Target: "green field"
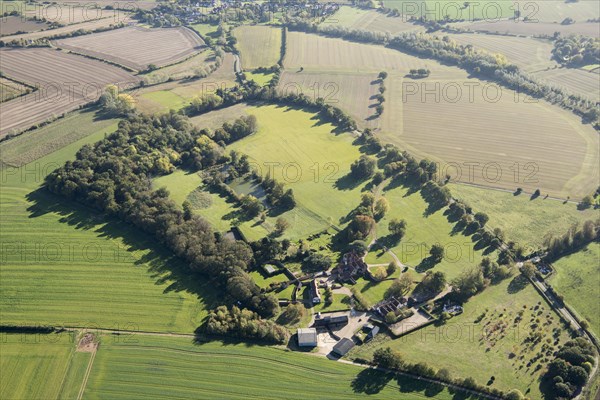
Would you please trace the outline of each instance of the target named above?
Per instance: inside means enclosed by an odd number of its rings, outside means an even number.
[[[245,72],[245,73],[246,77],[248,80],[252,80],[255,82],[260,86],[267,86],[275,74],[270,73],[247,72]]]
[[[75,399],[83,378],[70,373],[69,363],[82,361],[84,372],[90,353],[75,353],[75,343],[70,334],[9,334],[3,333],[0,343],[0,368],[2,372],[0,376],[0,398],[5,399],[25,399],[29,400],[38,399]]]
[[[142,94],[141,97],[151,101],[160,105],[166,110],[173,110],[177,111],[183,108],[189,104],[189,101],[180,96],[172,91],[164,90],[158,90],[160,91],[151,92]]]
[[[190,26],[191,28],[199,33],[203,36],[207,36],[213,38],[217,38],[218,36],[217,32],[218,28],[218,25],[215,25],[200,23],[196,24],[194,24]]]
[[[240,51],[240,56],[243,69],[252,70],[261,67],[270,67],[276,64],[280,58],[282,38],[281,28],[266,26],[240,26],[233,31],[234,35],[238,41],[237,45]]]
[[[585,248],[575,253],[559,259],[553,264],[556,271],[549,281],[560,295],[564,296],[566,303],[572,307],[579,316],[589,321],[591,330],[598,336],[600,333],[600,304],[594,300],[600,298],[600,243],[595,242],[590,244]]]
[[[99,131],[110,132],[116,130],[118,120],[113,118],[102,119],[93,110],[73,112],[49,125],[25,133],[16,138],[0,143],[0,157],[2,162],[14,166],[21,166],[36,160],[41,157],[54,152],[74,142]]]
[[[348,174],[350,164],[360,156],[358,148],[352,144],[353,137],[346,133],[336,134],[332,133],[334,127],[330,124],[319,121],[314,114],[292,108],[271,105],[248,108],[246,113],[257,116],[259,129],[257,133],[232,144],[229,148],[246,154],[264,177],[271,167],[273,171],[271,176],[293,190],[297,205],[294,209],[280,215],[289,221],[291,226],[286,233],[286,237],[299,238],[326,228],[331,224],[340,224],[340,219],[360,203],[361,185],[346,185],[343,178]],[[267,227],[273,224],[276,218],[271,217],[266,220]]]
[[[3,324],[74,326],[96,326],[105,328],[162,331],[192,332],[206,315],[207,302],[212,302],[212,289],[199,278],[192,281],[184,274],[182,265],[156,246],[154,241],[126,225],[111,221],[107,222],[87,209],[51,195],[44,191],[36,191],[47,173],[71,158],[82,145],[102,139],[107,128],[95,123],[96,132],[21,168],[3,170],[0,188],[0,239],[3,243],[0,295],[0,318]]]
[[[463,19],[467,20],[480,19],[496,20],[500,18],[514,17],[514,7],[515,1],[511,0],[484,0],[476,2],[476,5],[464,9],[463,2],[448,0],[426,0],[417,2],[410,0],[384,0],[383,3],[385,7],[399,10],[406,13],[406,18],[412,17],[417,18],[422,16],[430,20],[443,20],[447,15],[451,20]]]
[[[535,249],[543,245],[544,239],[548,234],[559,236],[566,232],[572,224],[598,218],[598,212],[591,209],[582,211],[577,210],[577,205],[570,203],[565,203],[541,197],[531,200],[530,195],[524,194],[516,196],[508,192],[484,189],[467,185],[449,184],[452,195],[473,207],[475,212],[485,212],[490,218],[488,225],[492,228],[500,228],[505,232],[507,240],[511,240],[523,245],[527,249]]]
[[[503,390],[518,389],[532,399],[541,399],[538,380],[542,370],[537,368],[546,362],[536,361],[527,366],[533,355],[546,353],[540,349],[552,335],[553,328],[562,328],[559,341],[567,340],[565,330],[559,322],[559,318],[542,299],[530,284],[522,285],[510,278],[497,285],[491,286],[465,304],[465,312],[440,326],[432,325],[398,339],[392,340],[381,335],[372,342],[353,351],[351,357],[371,357],[376,348],[389,346],[399,351],[408,362],[424,362],[436,368],[448,368],[455,378],[473,377],[478,383],[485,385],[493,375],[495,379],[491,386]],[[534,332],[540,332],[542,338],[539,344],[533,345],[526,339]],[[515,324],[514,320],[520,310],[523,310],[523,319]],[[553,356],[543,355],[542,360],[551,360]],[[552,338],[550,348],[558,349]],[[485,313],[480,322],[475,322]]]
[[[136,343],[125,343],[104,338],[94,362],[94,366],[84,393],[85,399],[149,399],[282,399],[347,399],[364,398],[366,394],[372,394],[378,399],[449,399],[454,398],[446,389],[442,390],[405,378],[396,379],[373,371],[366,371],[359,367],[337,363],[319,357],[289,352],[282,349],[244,344],[224,344],[217,342],[195,345],[191,343],[191,339],[136,336],[131,338]]]
[[[443,271],[450,280],[460,274],[463,270],[479,263],[482,257],[482,250],[474,251],[472,239],[460,233],[453,233],[454,224],[449,222],[446,217],[443,209],[429,215],[426,212],[428,205],[418,191],[413,193],[404,187],[397,187],[383,194],[390,204],[390,209],[384,218],[377,224],[377,236],[387,242],[386,238],[389,234],[388,225],[391,219],[404,219],[407,223],[406,233],[400,242],[388,246],[396,255],[402,263],[414,268],[418,272],[425,272],[428,268],[420,265],[421,261],[428,256],[430,248],[433,244],[438,243],[445,247],[445,258],[432,269],[436,271]],[[379,250],[372,250],[367,257],[367,262],[374,264],[381,264],[389,262],[389,256]]]
[[[280,216],[292,224],[283,237],[298,239],[325,229],[331,225],[343,225],[340,219],[359,204],[362,184],[354,185],[346,183],[350,164],[360,156],[358,148],[352,144],[353,137],[344,133],[332,133],[334,127],[330,124],[320,122],[314,114],[297,109],[272,105],[256,106],[237,106],[193,118],[192,122],[200,128],[209,126],[214,128],[241,115],[256,115],[258,122],[258,132],[231,145],[226,149],[233,150],[249,155],[252,165],[265,177],[271,167],[274,178],[293,190],[297,204],[295,208],[280,215],[269,215],[263,224],[245,220],[238,226],[250,240],[259,239],[273,230],[276,219]],[[204,216],[217,230],[227,230],[231,225],[230,213],[238,208],[218,195],[211,192],[212,206],[195,211]],[[184,178],[184,172],[159,178],[159,182],[176,192],[174,199],[179,203],[183,201],[185,193],[191,193],[198,185],[195,179]]]

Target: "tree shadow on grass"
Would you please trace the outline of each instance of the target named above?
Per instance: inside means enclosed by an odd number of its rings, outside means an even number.
[[[394,376],[394,374],[376,370],[371,368],[369,368],[362,371],[352,380],[351,384],[352,388],[355,393],[362,393],[370,395],[377,394],[387,386]]]
[[[339,190],[352,190],[356,188],[364,182],[353,177],[349,172],[348,174],[336,180],[335,184],[334,182],[334,187]]]
[[[514,294],[519,292],[525,288],[529,283],[528,279],[524,276],[520,274],[519,274],[512,279],[507,288],[507,292],[510,294]]]
[[[218,296],[213,287],[206,277],[190,270],[184,261],[175,256],[171,251],[159,243],[149,235],[134,227],[121,221],[103,216],[92,209],[53,194],[43,188],[39,188],[26,196],[27,200],[32,203],[28,210],[30,218],[37,218],[50,213],[60,215],[59,222],[67,224],[76,229],[93,231],[97,237],[122,241],[123,247],[114,242],[114,248],[105,249],[110,252],[115,264],[131,263],[137,266],[147,266],[152,278],[156,285],[166,286],[162,293],[185,291],[192,294],[206,302],[208,306],[212,307],[217,304]],[[132,254],[139,251],[145,252],[140,258]]]

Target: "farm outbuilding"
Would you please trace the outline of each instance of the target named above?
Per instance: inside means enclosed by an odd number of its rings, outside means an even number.
[[[317,332],[315,328],[299,328],[297,332],[298,340],[298,345],[302,347],[313,347],[317,345]]]
[[[333,348],[332,352],[337,355],[341,357],[345,355],[355,346],[354,342],[350,339],[346,338],[342,338]]]

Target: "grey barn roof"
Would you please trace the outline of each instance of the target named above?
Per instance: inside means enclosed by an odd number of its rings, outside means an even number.
[[[350,339],[346,338],[342,338],[333,348],[333,352],[338,355],[343,356],[347,354],[354,346],[354,342]]]

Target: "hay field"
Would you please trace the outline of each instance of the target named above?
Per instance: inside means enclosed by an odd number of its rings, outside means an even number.
[[[472,80],[445,81],[433,75],[429,78],[418,81],[397,77],[388,78],[388,89],[391,93],[383,115],[380,136],[384,141],[395,143],[419,156],[429,158],[440,162],[442,175],[450,174],[453,179],[463,182],[513,190],[519,187],[532,192],[539,187],[542,191],[542,195],[581,198],[597,185],[599,175],[596,167],[600,161],[598,135],[591,126],[581,124],[580,120],[569,112],[543,102],[529,103],[511,91],[493,86],[486,88],[484,82]],[[472,102],[470,96],[470,90],[468,85],[474,85]],[[427,88],[433,89],[433,94],[425,95]],[[471,171],[467,163],[476,163]]]
[[[359,9],[354,7],[342,6],[336,13],[323,22],[323,26],[333,25],[346,27],[350,29],[355,29],[379,32],[388,33],[396,35],[402,32],[425,32],[425,27],[410,23],[399,17],[390,17],[374,10]]]
[[[463,1],[447,0],[428,0],[416,2],[411,0],[383,0],[384,7],[399,9],[406,12],[407,17],[413,16],[417,18],[424,15],[431,20],[443,20],[447,14],[453,20],[467,20],[471,21],[484,19],[490,21],[497,21],[501,19],[514,17],[515,10],[520,10],[521,18],[528,17],[532,20],[544,22],[560,22],[569,17],[579,21],[584,21],[600,13],[600,5],[594,0],[581,0],[577,2],[566,2],[562,0],[545,0],[541,2],[533,2],[526,0],[484,0],[472,3],[468,8],[457,9],[463,5]]]
[[[535,249],[542,246],[545,237],[549,234],[558,236],[567,231],[571,225],[598,218],[598,212],[591,209],[579,211],[575,204],[549,199],[538,198],[531,201],[530,194],[525,193],[516,196],[511,192],[486,189],[469,185],[450,183],[449,187],[453,196],[464,201],[477,211],[486,213],[490,218],[488,225],[493,228],[499,227],[504,231],[507,240],[516,242],[528,249]]]
[[[432,74],[440,78],[453,79],[466,78],[468,74],[459,68],[444,66],[432,60],[423,59],[380,46],[375,45],[363,44],[299,32],[288,32],[287,36],[288,40],[284,65],[286,69],[297,71],[302,66],[307,73],[315,71],[322,72],[326,71],[338,73],[343,72],[368,73],[383,71],[405,75],[410,69],[427,68],[431,70]]]
[[[507,36],[503,36],[483,34],[449,34],[447,35],[462,45],[471,45],[476,48],[482,49],[493,54],[501,54],[507,57],[508,61],[517,65],[523,70],[527,72],[536,72],[543,69],[557,65],[556,61],[552,60],[552,54],[553,44],[548,40]]]
[[[51,23],[58,23],[63,25],[67,25],[83,23],[105,18],[111,19],[113,23],[117,23],[127,14],[126,11],[102,9],[99,4],[91,4],[85,7],[77,7],[74,3],[56,2],[57,3],[47,4],[40,3],[33,5],[29,5],[25,11],[25,15],[31,18],[35,17],[39,19],[45,19]]]
[[[479,32],[487,32],[495,34],[506,34],[530,36],[543,35],[547,35],[551,36],[556,32],[560,32],[561,35],[566,36],[574,34],[595,37],[600,37],[600,32],[598,29],[597,24],[580,20],[573,24],[565,25],[559,23],[549,22],[527,22],[504,19],[499,21],[488,21],[460,22],[451,24],[452,26]]]
[[[261,67],[269,67],[275,65],[280,58],[281,51],[282,35],[281,28],[268,26],[241,26],[234,29],[233,33],[238,41],[237,45],[240,51],[241,64],[244,69],[251,70]]]
[[[538,79],[553,85],[564,88],[569,93],[573,93],[580,94],[596,102],[600,101],[600,96],[599,83],[600,77],[596,71],[587,71],[582,69],[564,68],[560,68],[537,72],[534,76]]]
[[[0,161],[4,164],[14,167],[20,167],[61,149],[70,144],[94,133],[101,129],[110,132],[116,130],[119,119],[112,118],[102,118],[90,109],[71,113],[49,125],[24,133],[8,141],[0,142]]]
[[[29,20],[25,20],[23,17],[17,16],[10,16],[8,17],[0,17],[1,22],[0,27],[0,36],[5,36],[14,34],[18,32],[33,32],[42,30],[48,28],[49,25],[43,22]]]
[[[559,259],[553,264],[556,272],[550,279],[550,283],[556,290],[559,294],[563,295],[567,304],[571,306],[580,317],[589,321],[591,330],[596,334],[596,336],[600,335],[600,303],[592,300],[600,298],[600,243],[595,242],[590,244],[577,252]]]
[[[123,12],[116,18],[105,18],[68,25],[60,28],[46,30],[42,31],[10,35],[2,37],[2,40],[6,42],[14,40],[32,40],[44,38],[50,38],[56,36],[60,36],[71,33],[78,30],[86,30],[93,31],[102,28],[106,28],[119,23],[129,23],[131,20],[128,14]]]
[[[25,325],[80,326],[167,332],[191,332],[201,323],[213,301],[214,291],[200,277],[189,283],[188,272],[184,281],[180,279],[184,267],[150,238],[120,222],[107,222],[99,215],[82,206],[67,202],[44,191],[37,191],[47,173],[70,159],[85,144],[96,142],[105,137],[106,127],[99,130],[59,150],[17,169],[10,168],[2,171],[4,179],[0,185],[0,240],[3,244],[0,295],[0,318],[5,325]]]
[[[3,102],[8,101],[14,98],[18,97],[22,95],[26,92],[28,88],[24,85],[10,80],[5,78],[0,78],[0,103]]]
[[[138,27],[127,27],[121,29],[64,39],[56,40],[56,46],[60,48],[106,60],[138,70],[146,69],[150,63],[160,67],[179,61],[196,52],[204,46],[203,41],[192,31],[184,27],[172,28],[149,29]]]
[[[0,137],[14,130],[27,128],[33,125],[75,109],[84,104],[97,100],[105,86],[110,83],[116,84],[123,88],[137,83],[140,79],[121,69],[93,60],[47,48],[11,49],[5,48],[0,51],[0,68],[7,77],[29,84],[40,89],[30,94],[0,104],[0,113],[2,117],[0,128]]]
[[[378,120],[373,118],[376,113],[374,108],[379,102],[371,97],[378,94],[379,85],[377,81],[377,74],[373,73],[358,74],[354,73],[320,73],[283,71],[277,88],[284,93],[304,93],[307,97],[315,99],[320,97],[324,99],[326,103],[343,109],[356,120],[360,127],[372,129],[378,127]]]
[[[379,399],[393,399],[414,400],[426,397],[435,400],[449,400],[460,394],[451,394],[445,389],[435,389],[421,382],[405,378],[395,378],[354,366],[329,361],[323,358],[266,346],[214,342],[195,345],[187,338],[137,336],[130,338],[136,342],[125,343],[102,336],[102,343],[94,361],[94,366],[84,393],[84,398],[89,399],[109,398],[114,399],[230,399],[280,399],[284,392],[287,399],[322,399],[326,390],[326,399],[343,400],[363,398],[369,393]]]

